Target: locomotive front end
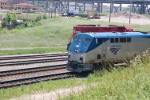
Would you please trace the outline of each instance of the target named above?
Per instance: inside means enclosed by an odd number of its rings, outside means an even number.
[[[86,53],[90,44],[92,40],[91,36],[87,35],[77,34],[74,39],[71,43],[68,50],[68,57],[67,70],[71,71],[72,72],[77,72],[79,73],[83,71],[89,71],[89,69],[92,69],[88,67],[91,67],[87,65],[89,64],[85,64],[85,59],[86,61],[85,56],[86,58]]]

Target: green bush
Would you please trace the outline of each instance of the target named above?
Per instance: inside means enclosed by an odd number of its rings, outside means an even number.
[[[2,27],[4,27],[8,25],[8,21],[5,19],[3,19],[1,23]]]
[[[2,26],[3,27],[9,25],[9,26],[12,25],[16,25],[17,23],[16,14],[14,13],[7,13],[5,18],[3,19],[1,24]]]
[[[78,14],[79,17],[84,17],[84,18],[89,16],[86,14]]]
[[[98,13],[102,16],[106,16],[110,14],[109,13]]]
[[[12,20],[12,24],[15,25],[19,24],[18,23],[17,20]]]
[[[26,21],[21,24],[25,27],[28,27],[28,21]]]
[[[5,18],[8,23],[9,25],[12,19],[12,17],[10,13],[7,13],[6,16],[6,18]]]
[[[45,15],[43,15],[43,19],[47,19],[47,16]]]
[[[35,22],[37,22],[41,20],[41,16],[37,16],[35,20]]]
[[[42,23],[38,21],[39,22],[31,22],[27,21],[25,22],[24,22],[20,25],[16,27],[16,29],[20,29],[30,27],[34,27],[42,25]]]
[[[37,10],[37,8],[33,8],[33,10]]]

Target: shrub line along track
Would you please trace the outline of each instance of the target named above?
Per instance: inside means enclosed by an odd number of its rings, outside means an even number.
[[[60,53],[54,54],[55,53],[51,54],[43,54],[31,55],[7,56],[1,56],[0,59],[0,67],[4,67],[5,70],[5,67],[10,66],[13,68],[9,70],[0,71],[0,88],[6,88],[23,85],[35,83],[42,81],[52,80],[56,80],[61,79],[73,77],[73,75],[65,69],[66,69],[66,64],[48,65],[40,67],[41,66],[33,67],[32,68],[32,64],[30,68],[17,69],[13,69],[14,66],[11,65],[16,65],[29,64],[42,63],[53,62],[66,61],[67,59],[67,53]],[[22,59],[20,60],[22,61],[14,60],[15,59]],[[3,60],[8,60],[6,61],[10,63],[9,64],[5,61]],[[26,60],[24,61],[21,60]],[[39,58],[41,59],[38,59]],[[30,59],[32,60],[29,60]]]

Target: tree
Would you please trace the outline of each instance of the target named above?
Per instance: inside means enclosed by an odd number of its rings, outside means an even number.
[[[9,26],[17,24],[17,20],[16,15],[15,13],[7,13],[5,18],[3,19],[1,24],[2,24],[3,27],[7,25],[9,25]]]
[[[33,8],[33,10],[37,10],[37,8]]]
[[[13,5],[12,7],[11,5],[10,9],[14,9]]]
[[[18,7],[18,9],[21,9],[21,7]]]

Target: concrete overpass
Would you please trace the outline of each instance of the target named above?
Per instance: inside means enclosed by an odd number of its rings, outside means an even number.
[[[130,4],[131,6],[131,11],[135,13],[146,14],[150,14],[150,10],[149,6],[150,4],[150,0],[26,0],[26,1],[36,5],[41,6],[46,10],[52,9],[59,10],[61,12],[69,12],[70,8],[70,6],[73,6],[73,5],[70,5],[70,4],[74,3],[74,9],[76,10],[77,9],[84,12],[86,11],[86,5],[92,5],[90,6],[91,8],[89,9],[93,10],[97,10],[95,11],[102,12],[103,10],[103,4],[106,3],[110,3],[110,8],[111,8],[110,10],[114,12],[122,11],[122,4]],[[115,6],[115,4],[119,4],[119,6]]]

